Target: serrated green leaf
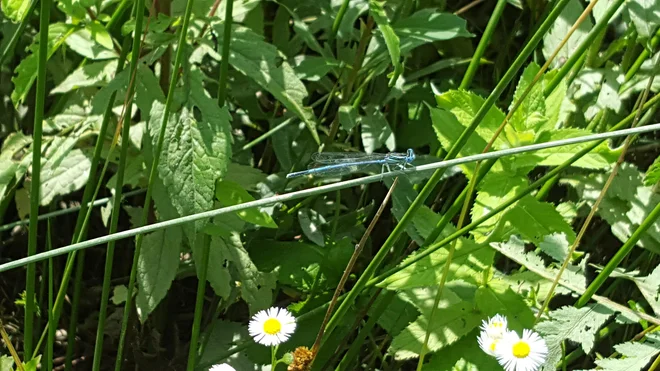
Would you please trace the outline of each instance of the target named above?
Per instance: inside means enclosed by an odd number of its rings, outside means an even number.
[[[482,319],[486,320],[486,316],[491,317],[497,314],[507,316],[508,328],[520,332],[525,328],[529,328],[533,326],[535,321],[535,316],[522,296],[512,290],[512,289],[506,282],[498,280],[491,280],[487,286],[482,286],[478,288],[475,296],[475,303],[483,315]]]
[[[584,8],[579,0],[571,0],[564,8],[562,12],[543,39],[543,55],[547,60],[560,44],[579,17],[583,12]],[[557,68],[562,66],[571,56],[577,48],[587,36],[593,25],[591,19],[587,17],[578,27],[561,49],[551,64],[551,68]]]
[[[409,53],[418,46],[428,43],[462,37],[470,37],[475,36],[466,30],[466,21],[460,17],[450,13],[440,13],[437,9],[427,8],[420,10],[408,17],[395,22],[392,27],[399,40],[399,45],[400,55],[405,55]],[[367,70],[375,70],[376,73],[382,73],[387,66],[390,59],[387,52],[387,47],[382,38],[378,37],[373,37],[369,45],[362,69]]]
[[[211,364],[218,363],[218,349],[228,349],[238,342],[248,341],[249,337],[248,328],[242,324],[237,322],[231,322],[217,319],[205,330],[204,337],[207,341],[199,359],[199,364]],[[237,370],[248,370],[260,367],[250,360],[246,352],[238,352],[222,362],[232,366]]]
[[[481,320],[481,314],[473,310],[473,304],[460,298],[450,290],[445,287],[440,303],[430,324],[428,317],[438,289],[421,289],[407,290],[405,300],[416,306],[422,314],[412,323],[398,335],[394,339],[390,347],[390,352],[394,353],[396,359],[408,359],[418,356],[425,338],[427,328],[430,328],[431,335],[427,344],[429,351],[435,352],[454,343],[477,327]]]
[[[155,76],[152,70],[143,64],[139,64],[136,74],[134,103],[141,112],[141,118],[147,122],[154,102],[165,103],[165,96],[160,87],[159,81]],[[123,105],[125,98],[125,93],[130,81],[130,69],[127,68],[117,75],[104,87],[97,92],[92,100],[92,114],[103,115],[111,96],[113,92],[117,91],[115,104],[119,105]],[[164,106],[161,103],[159,107]]]
[[[492,248],[519,264],[524,266],[529,270],[546,279],[557,277],[558,272],[558,268],[546,268],[543,259],[533,252],[526,252],[524,243],[518,236],[512,235],[507,242],[501,243],[490,243]],[[586,280],[584,276],[584,268],[581,266],[569,265],[563,273],[560,280],[577,289],[584,289],[586,286]]]
[[[394,134],[391,129],[387,120],[379,110],[373,107],[367,109],[367,115],[361,118],[361,137],[365,152],[370,154],[379,149],[384,145],[392,152],[396,147]]]
[[[307,208],[302,208],[298,210],[298,219],[302,230],[306,237],[313,242],[321,247],[325,246],[324,236],[322,231],[321,226],[326,223],[325,218],[320,214],[314,210]]]
[[[479,335],[479,329],[475,329],[453,344],[432,354],[428,363],[424,364],[422,370],[427,371],[447,370],[456,371],[474,371],[497,370],[501,368],[495,357],[490,356],[481,350],[476,339]]]
[[[224,176],[231,156],[231,119],[226,107],[219,108],[216,102],[207,95],[202,83],[202,73],[198,70],[192,70],[189,77],[188,86],[184,86],[187,94],[185,104],[180,111],[172,114],[165,131],[163,149],[158,167],[159,177],[161,178],[174,207],[181,216],[189,215],[209,210],[214,207],[214,192],[217,180]],[[150,128],[152,141],[157,140],[162,118],[163,105],[155,101],[151,111]],[[188,239],[194,238],[196,232],[202,229],[207,221],[203,220],[184,227]]]
[[[433,253],[381,281],[377,286],[392,290],[399,290],[417,287],[433,286],[440,282],[448,253],[448,249],[439,249]],[[493,262],[494,252],[488,245],[480,245],[471,240],[462,238],[458,240],[451,264],[448,280],[461,279],[475,284],[479,281],[482,274]],[[401,263],[406,264],[408,260],[415,258],[413,253]]]
[[[545,116],[545,98],[543,92],[542,76],[537,83],[533,86],[525,98],[521,103],[517,103],[521,98],[523,93],[532,83],[534,78],[541,69],[536,63],[530,63],[525,69],[519,81],[509,110],[512,110],[514,104],[519,104],[518,108],[510,119],[510,125],[517,131],[536,130],[545,125],[548,120]]]
[[[538,150],[531,153],[523,154],[512,156],[511,167],[515,169],[538,166],[556,166],[563,163],[572,157],[578,152],[591,145],[591,143],[582,143]],[[605,169],[615,162],[619,155],[620,150],[614,150],[610,149],[607,143],[603,142],[590,152],[573,163],[572,166],[590,169]],[[535,140],[536,143],[543,143],[594,134],[586,130],[581,129],[567,128],[541,132]]]
[[[306,125],[316,142],[321,143],[316,129],[316,124],[313,112],[310,107],[305,107],[303,102],[308,94],[305,86],[296,75],[292,67],[284,60],[284,56],[271,44],[265,42],[263,38],[249,29],[238,25],[232,25],[232,29],[229,58],[229,63],[237,70],[255,81],[271,94],[293,113],[299,117]],[[218,45],[223,46],[224,30],[224,25],[221,21],[212,25],[218,37]],[[212,57],[219,59],[219,55],[211,50],[207,50]]]
[[[179,226],[158,230],[145,236],[143,242],[138,259],[138,267],[137,276],[138,290],[136,300],[137,313],[141,323],[145,322],[150,314],[166,295],[177,273],[179,264],[181,247],[183,240],[182,232]]]
[[[644,185],[648,186],[652,186],[656,184],[660,183],[660,156],[655,159],[655,160],[649,167],[646,172],[644,178]]]
[[[318,81],[330,72],[335,67],[339,65],[337,61],[332,61],[322,57],[305,55],[298,55],[293,60],[293,69],[296,74],[301,80]]]
[[[598,215],[610,224],[612,233],[623,242],[627,241],[635,230],[646,218],[660,201],[660,195],[654,192],[652,188],[643,185],[642,180],[643,176],[634,165],[623,163],[603,199],[597,211]],[[599,195],[608,176],[607,174],[592,174],[587,176],[577,175],[568,175],[560,181],[570,185],[576,190],[579,199],[591,207]],[[660,255],[660,223],[654,223],[641,237],[636,244]]]
[[[652,359],[660,353],[660,337],[656,334],[649,334],[644,342],[629,342],[613,346],[615,349],[623,358],[610,358],[600,359],[595,361],[602,371],[640,371],[645,369]]]
[[[114,76],[116,70],[117,62],[116,60],[111,60],[107,61],[103,61],[90,63],[80,67],[66,77],[56,88],[51,91],[51,94],[64,93],[84,87],[101,86],[106,85]]]
[[[237,272],[237,277],[232,274],[233,278],[240,286],[240,291],[241,297],[247,302],[251,315],[260,310],[270,307],[272,300],[273,291],[275,288],[276,282],[275,273],[263,272],[258,269],[245,249],[238,233],[232,233],[230,237],[226,238],[213,236],[212,238],[209,262],[219,263],[221,267],[226,267]],[[195,244],[194,257],[199,255],[198,243]],[[209,267],[209,274],[213,268]],[[216,257],[212,256],[217,253]]]
[[[652,37],[660,24],[660,3],[656,0],[631,0],[626,2],[626,8],[632,22],[637,30],[638,38],[643,40],[647,40]]]
[[[50,159],[44,164],[41,170],[41,192],[40,190],[41,198],[40,204],[43,206],[48,205],[56,196],[65,195],[80,189],[86,184],[91,167],[91,152],[78,149],[73,149],[58,160]]]
[[[506,219],[516,230],[538,247],[544,241],[545,237],[557,233],[561,233],[565,235],[570,244],[575,240],[575,233],[570,226],[556,210],[552,204],[538,201],[535,197],[527,195],[517,202],[514,207],[508,210],[506,214]]]
[[[496,171],[490,171],[484,178],[479,185],[477,195],[471,211],[472,218],[479,218],[513,197],[522,189],[526,187],[529,183],[526,177],[519,175],[506,172]],[[499,240],[505,239],[511,232],[510,228],[506,230],[496,229],[501,220],[506,218],[506,213],[503,212],[482,223],[471,232],[477,242],[482,242],[492,238]],[[509,210],[516,206],[514,205],[505,210]]]
[[[610,277],[621,277],[633,281],[636,285],[650,306],[656,314],[660,314],[660,264],[647,276],[639,276],[634,273],[636,272],[614,272]]]
[[[551,319],[539,323],[534,327],[543,337],[548,347],[548,357],[545,364],[548,369],[554,369],[561,359],[562,355],[562,341],[569,340],[581,345],[585,353],[589,354],[594,346],[596,335],[600,327],[615,313],[600,303],[593,305],[588,305],[580,309],[569,306],[562,307],[549,313]]]
[[[255,199],[242,187],[238,184],[229,180],[224,180],[216,183],[215,196],[220,202],[222,206],[230,206],[252,201]],[[279,228],[273,220],[270,215],[261,211],[257,208],[249,208],[236,212],[239,217],[247,222],[269,228]]]
[[[37,41],[40,35],[36,35],[33,44],[29,47],[32,53],[20,62],[20,64],[16,67],[12,81],[14,85],[14,89],[11,94],[12,101],[16,107],[23,102],[29,91],[37,76],[38,48]],[[54,23],[49,26],[48,33],[47,59],[49,59],[59,48],[73,33],[78,27],[73,25],[61,23]]]
[[[13,371],[14,360],[12,356],[8,355],[2,355],[0,358],[0,371]]]
[[[256,241],[252,242],[249,249],[252,254],[255,265],[262,271],[278,271],[278,283],[290,286],[304,292],[319,288],[313,285],[322,285],[319,287],[334,287],[338,282],[354,250],[354,246],[349,239],[343,239],[339,241],[329,241],[327,246],[323,248],[312,244],[298,242]]]
[[[30,7],[31,1],[29,0],[2,0],[1,4],[2,6],[2,11],[7,18],[16,23],[21,22],[26,15]]]
[[[358,125],[358,121],[359,117],[355,108],[351,105],[340,105],[338,112],[339,118],[339,122],[343,130],[348,132]]]
[[[390,23],[384,8],[385,1],[370,0],[369,5],[370,13],[376,22],[386,44],[388,49],[394,70],[388,77],[390,78],[389,84],[390,88],[403,72],[403,67],[401,60],[400,41]]]
[[[561,233],[553,233],[553,234],[545,236],[543,240],[539,245],[542,251],[551,257],[558,262],[563,262],[567,256],[569,251],[570,246],[565,234]]]
[[[260,170],[260,169],[231,162],[228,165],[227,172],[225,176],[226,180],[232,181],[238,184],[246,190],[257,190],[257,184],[266,181],[267,175]]]

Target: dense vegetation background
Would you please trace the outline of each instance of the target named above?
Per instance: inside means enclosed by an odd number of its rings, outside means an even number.
[[[153,0],[3,0],[1,21],[0,188],[0,313],[4,341],[0,369],[37,369],[122,369],[203,370],[225,361],[239,370],[270,369],[271,350],[251,341],[246,326],[251,315],[270,306],[287,307],[298,320],[296,334],[278,348],[278,358],[302,345],[315,353],[314,369],[501,370],[495,359],[481,351],[476,340],[482,320],[499,313],[507,316],[512,330],[533,329],[543,336],[550,350],[543,369],[656,370],[660,365],[660,194],[660,133],[568,145],[396,176],[364,177],[364,172],[347,176],[285,178],[288,172],[305,169],[313,152],[404,152],[410,147],[417,155],[414,165],[657,123],[660,0],[390,0]],[[256,207],[224,208],[263,199]]]

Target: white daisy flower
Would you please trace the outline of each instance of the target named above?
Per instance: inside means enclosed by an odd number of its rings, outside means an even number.
[[[491,356],[496,356],[496,351],[495,353],[497,343],[502,339],[497,339],[490,336],[488,334],[486,331],[482,331],[478,338],[478,342],[481,349],[486,353]]]
[[[233,367],[225,363],[222,364],[214,365],[208,370],[211,371],[236,371]]]
[[[525,329],[521,339],[515,331],[507,331],[502,339],[497,342],[495,351],[498,361],[506,371],[536,371],[542,366],[546,359],[548,349],[546,344],[542,337],[532,330]]]
[[[295,318],[286,309],[274,307],[260,311],[253,316],[249,323],[249,334],[253,337],[256,342],[266,346],[270,346],[277,345],[286,341],[296,328]]]
[[[501,339],[507,331],[507,321],[506,317],[498,314],[493,317],[487,320],[482,321],[481,329],[490,337],[494,339]]]

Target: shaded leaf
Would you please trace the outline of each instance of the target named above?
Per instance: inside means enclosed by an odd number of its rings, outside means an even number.
[[[604,371],[643,371],[650,361],[660,353],[660,337],[656,334],[649,334],[644,342],[628,342],[614,346],[616,352],[624,357],[621,358],[607,358],[595,360],[595,363]]]
[[[564,8],[562,12],[551,27],[548,33],[544,36],[543,43],[543,55],[548,60],[554,50],[558,47],[580,15],[583,12],[584,8],[579,0],[571,0]],[[579,26],[561,49],[551,64],[551,68],[557,68],[564,64],[571,56],[577,48],[587,36],[593,25],[591,19],[587,18]]]
[[[307,208],[302,208],[298,210],[298,219],[302,230],[306,237],[316,244],[322,247],[325,246],[324,236],[321,227],[326,222],[323,216],[314,210]]]
[[[372,107],[371,109],[367,109],[367,115],[361,118],[361,136],[365,152],[370,154],[379,149],[384,145],[392,152],[395,148],[395,138],[387,120],[380,111]]]
[[[292,67],[284,60],[284,56],[271,44],[265,42],[263,38],[249,29],[238,25],[233,25],[230,45],[229,62],[234,68],[254,80],[297,116],[305,123],[316,142],[320,142],[317,131],[313,112],[310,107],[305,107],[303,101],[307,96],[307,91],[305,86],[296,75]],[[213,27],[218,36],[218,44],[223,46],[224,23],[214,23]],[[207,50],[210,56],[219,59],[219,55],[211,50]]]
[[[556,210],[552,204],[538,201],[535,197],[528,195],[518,201],[515,206],[508,210],[506,216],[506,220],[513,225],[516,230],[537,246],[544,242],[545,238],[555,233],[562,233],[567,237],[569,244],[575,240],[575,234],[571,227]]]
[[[562,356],[562,341],[567,340],[580,344],[585,353],[589,354],[593,348],[597,332],[614,313],[608,308],[600,304],[588,305],[580,309],[569,306],[562,307],[549,313],[550,319],[537,324],[535,328],[544,338],[548,347],[548,357],[544,369],[551,370],[558,364]]]
[[[626,6],[629,15],[640,39],[647,40],[653,36],[660,23],[660,2],[656,0],[631,0],[626,2]]]
[[[23,102],[29,91],[37,76],[38,56],[38,43],[39,35],[35,36],[33,44],[30,46],[31,54],[22,60],[15,70],[12,79],[14,85],[14,89],[11,94],[12,101],[16,107]],[[77,28],[77,26],[61,23],[54,23],[49,26],[48,33],[47,59],[49,59],[72,34]]]
[[[255,200],[245,189],[235,182],[228,180],[224,180],[216,183],[215,196],[220,202],[222,206],[230,206],[252,201]],[[249,208],[238,211],[237,214],[239,217],[247,222],[269,228],[277,228],[277,225],[273,220],[270,215],[261,211],[257,208]]]
[[[390,88],[403,72],[403,66],[401,62],[400,41],[394,30],[390,24],[384,9],[385,1],[371,0],[369,2],[370,13],[374,19],[386,43],[394,70],[388,77],[390,78],[389,84]]]
[[[94,60],[110,59],[119,57],[113,48],[112,38],[102,25],[96,21],[85,24],[86,27],[75,32],[65,40],[67,45],[73,50],[84,57]]]
[[[145,236],[142,245],[138,259],[138,267],[137,276],[138,290],[136,300],[136,306],[138,317],[143,324],[149,315],[166,295],[176,275],[179,265],[181,246],[183,239],[182,232],[179,226],[158,230]]]
[[[112,60],[110,61],[103,61],[90,63],[78,68],[70,74],[55,88],[51,90],[51,94],[64,93],[83,87],[100,86],[106,85],[114,76],[117,65],[117,60]]]

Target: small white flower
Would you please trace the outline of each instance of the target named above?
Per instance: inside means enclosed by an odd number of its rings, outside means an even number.
[[[500,339],[496,339],[492,337],[490,337],[486,331],[482,331],[478,338],[478,342],[481,349],[486,353],[491,356],[496,356],[495,350],[496,346]]]
[[[254,315],[249,323],[249,334],[253,337],[256,342],[266,346],[270,346],[277,345],[286,341],[296,328],[295,318],[285,309],[274,307],[260,311]]]
[[[208,370],[211,371],[236,371],[233,367],[225,363],[222,364],[214,365]]]
[[[495,351],[498,361],[506,371],[537,371],[545,361],[548,351],[547,345],[541,336],[531,330],[525,329],[521,338],[513,331],[506,332],[503,338],[497,342]]]
[[[507,319],[503,316],[498,314],[493,317],[487,320],[482,321],[481,329],[490,337],[494,339],[501,339],[507,331]]]

